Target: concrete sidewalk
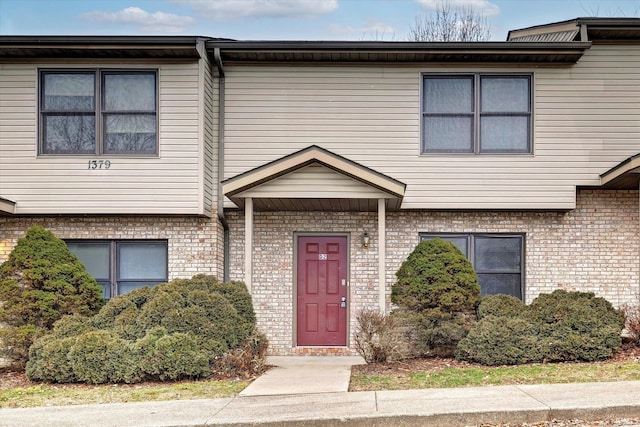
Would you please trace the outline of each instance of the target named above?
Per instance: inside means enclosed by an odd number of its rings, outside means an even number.
[[[14,427],[83,426],[160,426],[164,427],[221,425],[234,426],[266,425],[271,426],[440,426],[475,426],[484,423],[522,423],[555,419],[640,418],[640,381],[631,382],[506,386],[471,388],[367,392],[348,392],[241,397],[220,399],[48,407],[21,409],[0,409],[0,426]]]
[[[360,358],[346,357],[288,357],[268,359],[268,363],[277,366],[256,380],[236,398],[69,406],[14,409],[0,409],[0,427],[154,426],[163,427],[224,425],[229,426],[249,426],[257,424],[271,426],[360,426],[365,427],[388,426],[475,426],[485,423],[513,423],[535,422],[555,419],[640,418],[640,381],[601,383],[505,386],[465,388],[367,392],[348,392],[350,366],[361,362]]]

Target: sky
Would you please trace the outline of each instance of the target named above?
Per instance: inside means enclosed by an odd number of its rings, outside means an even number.
[[[428,17],[443,0],[0,0],[0,35],[183,35],[217,37],[241,40],[349,40],[406,41],[417,18]],[[640,17],[640,0],[446,0],[452,8],[470,7],[490,24],[491,40],[504,41],[509,30],[561,21],[579,17]]]

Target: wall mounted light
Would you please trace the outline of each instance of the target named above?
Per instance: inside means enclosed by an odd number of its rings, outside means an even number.
[[[365,229],[362,239],[362,246],[364,249],[368,249],[369,247],[370,241],[370,237],[367,231]]]

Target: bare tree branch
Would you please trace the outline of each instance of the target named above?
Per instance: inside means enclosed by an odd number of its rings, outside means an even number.
[[[472,41],[486,41],[490,39],[491,35],[491,28],[489,22],[482,14],[478,14],[472,7],[464,7],[456,8],[452,10],[450,4],[446,2],[442,2],[434,13],[428,16],[416,17],[414,25],[410,27],[410,32],[408,38],[409,41],[440,41],[444,42],[455,41],[469,42]]]

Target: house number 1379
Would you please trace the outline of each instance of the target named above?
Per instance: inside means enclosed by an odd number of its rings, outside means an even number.
[[[91,160],[89,161],[88,162],[88,169],[109,169],[112,163],[108,160]]]

